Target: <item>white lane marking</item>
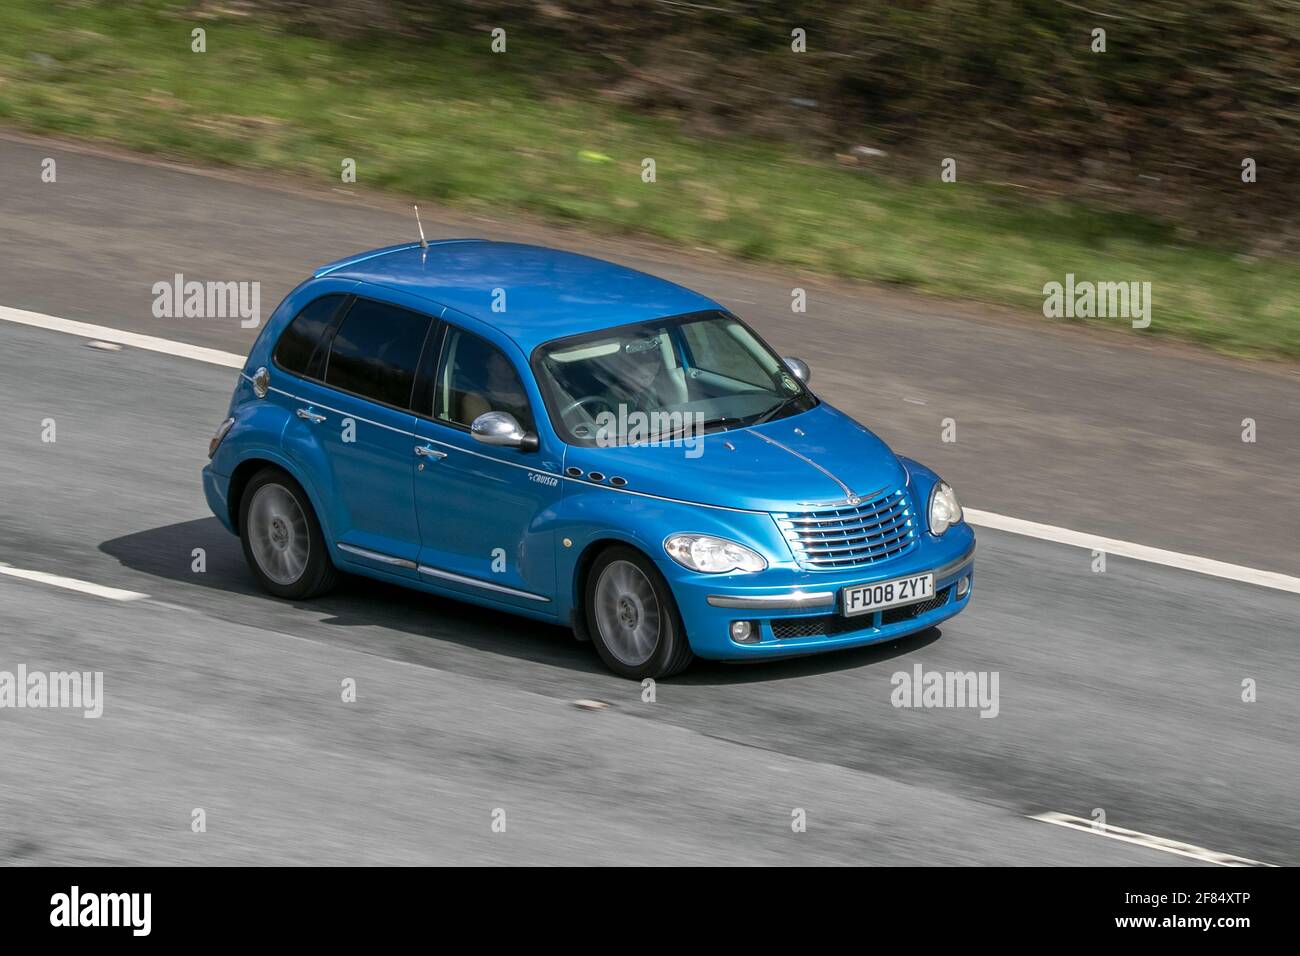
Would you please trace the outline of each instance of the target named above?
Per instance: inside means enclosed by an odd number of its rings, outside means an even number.
[[[1293,593],[1300,594],[1300,577],[1247,567],[1001,515],[967,508],[965,512],[968,521],[974,525],[1109,554]],[[0,320],[8,321],[131,346],[233,368],[242,368],[246,360],[237,354],[1,306]]]
[[[17,568],[0,562],[0,574],[22,579],[43,583],[70,590],[118,601],[133,601],[148,598],[148,594],[110,587],[40,571]]]
[[[1215,851],[1194,845],[1114,826],[1098,827],[1092,820],[1057,812],[1047,812],[1028,817],[1034,820],[1081,831],[1201,861],[1229,867],[1274,867],[1275,865]]]
[[[92,324],[84,323],[43,314],[0,306],[0,320],[62,332],[78,336],[191,359],[232,368],[242,368],[247,360],[244,356],[218,350]]]
[[[1300,594],[1300,578],[1276,572],[1256,569],[1192,555],[1162,549],[972,509],[964,509],[965,516],[972,525],[998,530],[1160,565],[1293,593]]]

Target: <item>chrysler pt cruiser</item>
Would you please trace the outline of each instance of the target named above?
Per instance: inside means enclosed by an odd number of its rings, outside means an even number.
[[[572,627],[616,673],[637,679],[675,674],[697,657],[734,660],[776,658],[868,644],[923,630],[958,613],[971,601],[975,541],[953,489],[922,464],[896,455],[875,434],[809,390],[810,370],[801,360],[781,357],[726,307],[676,284],[594,258],[522,244],[452,239],[383,248],[324,266],[287,296],[264,326],[239,377],[228,413],[212,439],[202,481],[210,507],[239,538],[253,576],[270,594],[299,601],[325,592],[346,571]]]

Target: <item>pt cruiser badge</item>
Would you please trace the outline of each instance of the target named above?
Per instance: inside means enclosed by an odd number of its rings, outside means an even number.
[[[921,464],[897,456],[873,433],[813,394],[804,362],[780,356],[720,304],[667,281],[596,259],[520,244],[453,240],[389,247],[324,266],[289,295],[266,323],[239,378],[227,416],[212,440],[203,479],[210,507],[241,542],[253,575],[270,594],[295,601],[321,594],[343,570],[573,627],[615,672],[636,679],[676,674],[693,660],[775,658],[874,643],[925,629],[960,612],[972,598],[974,538],[953,489]]]

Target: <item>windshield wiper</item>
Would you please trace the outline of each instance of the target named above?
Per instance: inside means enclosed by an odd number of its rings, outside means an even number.
[[[758,425],[766,422],[770,420],[783,410],[802,397],[802,394],[796,394],[780,401],[775,405],[757,417],[752,423],[752,425]]]
[[[688,423],[664,435],[659,435],[653,443],[660,443],[671,440],[695,428],[694,423]],[[743,421],[739,418],[726,416],[706,420],[700,427],[704,431],[715,426]]]

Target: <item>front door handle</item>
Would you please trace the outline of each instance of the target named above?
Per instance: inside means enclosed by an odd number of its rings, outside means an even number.
[[[426,444],[427,445],[415,446],[414,451],[417,456],[440,460],[447,457],[447,453],[437,450]]]
[[[315,424],[325,421],[326,416],[312,411],[305,408],[297,408],[296,413],[297,417]]]

